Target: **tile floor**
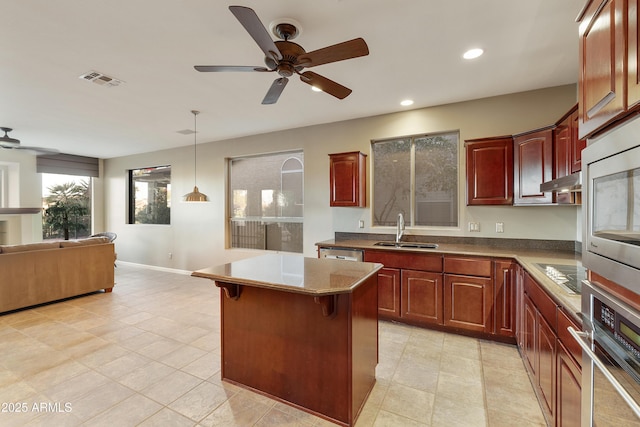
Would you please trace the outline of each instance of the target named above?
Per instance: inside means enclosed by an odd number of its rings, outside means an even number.
[[[18,426],[329,426],[333,424],[259,395],[220,381],[220,332],[218,291],[210,281],[118,263],[116,285],[112,294],[100,293],[0,316],[0,426]],[[380,321],[380,362],[376,371],[377,382],[357,422],[357,426],[544,426],[545,422],[516,348],[512,346]]]

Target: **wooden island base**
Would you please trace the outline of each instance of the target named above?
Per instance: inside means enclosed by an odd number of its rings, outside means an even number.
[[[377,290],[377,274],[372,274],[351,292],[317,296],[293,292],[215,281],[221,292],[222,379],[251,389],[338,424],[353,426],[375,382],[375,369],[378,359]]]

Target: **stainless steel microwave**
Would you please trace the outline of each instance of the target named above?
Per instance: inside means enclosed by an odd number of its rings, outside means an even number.
[[[583,247],[582,260],[585,267],[635,292],[640,295],[640,118],[636,118],[594,140],[590,140],[582,155],[583,190]]]

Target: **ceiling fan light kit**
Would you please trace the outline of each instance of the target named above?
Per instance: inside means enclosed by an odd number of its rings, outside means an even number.
[[[193,191],[183,196],[183,201],[188,202],[208,202],[209,200],[206,194],[199,192],[196,181],[197,177],[197,168],[196,170],[197,162],[197,116],[200,112],[196,110],[191,110],[191,112],[194,116],[194,175],[194,187]]]
[[[252,9],[241,6],[229,6],[230,10],[264,53],[264,60],[266,67],[254,66],[195,66],[196,71],[205,72],[277,72],[280,77],[275,79],[263,100],[261,104],[273,104],[277,102],[288,81],[294,74],[298,74],[301,81],[310,85],[339,99],[344,99],[353,91],[338,83],[311,71],[302,72],[303,69],[334,62],[365,56],[369,54],[368,46],[362,38],[358,38],[326,47],[307,53],[302,46],[289,40],[295,39],[300,33],[300,24],[293,19],[285,18],[272,22],[269,27],[272,34],[281,39],[274,42],[269,33],[256,14]]]

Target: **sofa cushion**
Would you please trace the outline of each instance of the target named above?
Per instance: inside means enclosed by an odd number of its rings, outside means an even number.
[[[105,237],[93,237],[89,238],[76,240],[60,241],[60,247],[64,248],[67,247],[85,246],[90,245],[101,244],[110,242],[109,238]]]
[[[30,251],[35,250],[44,250],[49,249],[60,248],[60,242],[57,241],[53,242],[48,242],[34,243],[15,245],[6,245],[0,246],[0,253],[14,253]]]

